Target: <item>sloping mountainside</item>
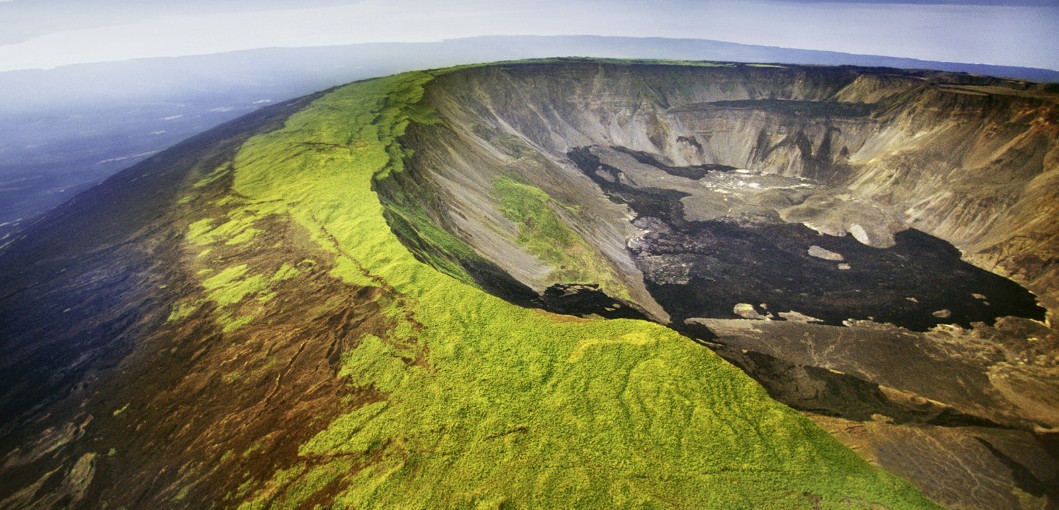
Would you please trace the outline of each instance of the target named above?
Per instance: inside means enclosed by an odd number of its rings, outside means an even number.
[[[29,228],[0,258],[0,508],[349,508],[629,508],[795,508],[1046,507],[1056,505],[1057,337],[1049,322],[1059,308],[1059,276],[1055,273],[1058,95],[1041,85],[957,75],[870,69],[552,61],[410,73],[348,85],[261,111],[166,150],[79,196]]]

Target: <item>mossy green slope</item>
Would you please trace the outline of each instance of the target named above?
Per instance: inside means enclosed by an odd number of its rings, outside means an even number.
[[[328,94],[288,120],[286,128],[249,139],[233,163],[235,173],[231,193],[257,215],[289,215],[313,233],[314,240],[337,257],[334,275],[352,284],[385,287],[396,296],[386,311],[396,325],[385,337],[367,336],[343,356],[341,373],[350,385],[375,388],[386,399],[351,409],[298,449],[299,464],[237,490],[246,507],[291,507],[323,501],[338,508],[500,508],[616,508],[643,507],[726,508],[868,507],[877,504],[896,509],[931,505],[906,482],[875,469],[796,412],[771,400],[757,383],[704,348],[657,324],[627,320],[582,320],[514,306],[416,260],[390,231],[371,183],[402,170],[405,153],[396,141],[410,122],[435,122],[431,112],[417,105],[433,73],[418,72],[349,85]],[[263,284],[271,275],[244,275],[234,266],[204,280],[218,302],[241,298],[244,285],[231,286],[229,275]],[[250,222],[242,222],[250,232],[225,232],[233,239],[255,236]]]
[[[626,300],[631,299],[619,279],[584,238],[568,227],[552,209],[554,202],[545,191],[533,185],[505,176],[494,181],[494,195],[505,217],[518,225],[518,236],[515,240],[541,261],[554,268],[551,277],[558,282],[596,282],[613,297]]]

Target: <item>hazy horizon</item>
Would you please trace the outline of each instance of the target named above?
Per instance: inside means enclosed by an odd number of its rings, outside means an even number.
[[[423,0],[340,0],[192,1],[173,4],[152,0],[131,3],[121,0],[106,0],[89,4],[68,0],[0,0],[0,71],[50,68],[74,64],[119,61],[142,58],[200,55],[270,47],[306,47],[378,42],[427,42],[486,35],[585,35],[706,39],[746,44],[911,58],[926,60],[1059,69],[1059,47],[1053,40],[1059,29],[1059,2],[1045,0],[881,1],[795,0],[708,1],[666,0],[645,4],[628,1],[583,0],[575,2],[517,0],[500,4],[483,0],[458,0],[441,5]]]

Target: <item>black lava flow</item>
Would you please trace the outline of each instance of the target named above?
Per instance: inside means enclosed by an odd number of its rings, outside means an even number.
[[[921,332],[941,323],[969,326],[974,322],[994,323],[997,317],[1014,316],[1043,320],[1045,312],[1032,293],[1012,281],[961,261],[959,251],[946,241],[912,229],[896,233],[894,247],[878,248],[863,245],[850,236],[824,236],[800,224],[734,220],[686,221],[680,200],[688,195],[674,190],[632,187],[619,169],[602,163],[588,147],[572,149],[567,155],[613,202],[627,204],[637,216],[637,225],[650,225],[649,232],[629,250],[645,276],[646,288],[672,318],[672,326],[680,328],[688,318],[738,318],[733,309],[738,302],[752,304],[758,313],[780,319],[778,312],[796,311],[835,326],[849,319],[862,319],[893,324]],[[843,255],[850,269],[840,269],[838,263],[810,256],[807,251],[812,244]],[[654,277],[676,271],[686,275],[679,284]],[[706,167],[688,167],[666,170],[671,174],[698,173]],[[662,164],[654,160],[648,164],[661,168]],[[649,155],[636,153],[638,160]]]

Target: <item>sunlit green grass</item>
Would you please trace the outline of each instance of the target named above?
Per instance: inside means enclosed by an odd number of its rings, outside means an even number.
[[[394,328],[383,336],[367,335],[342,357],[340,375],[352,386],[371,387],[386,399],[351,409],[298,448],[299,463],[236,490],[232,497],[247,496],[246,507],[292,508],[336,482],[335,508],[635,508],[661,507],[710,508],[811,507],[817,495],[826,507],[919,507],[929,503],[905,482],[874,469],[798,413],[770,399],[758,384],[702,347],[658,324],[628,320],[582,320],[514,306],[416,260],[391,232],[371,182],[403,170],[401,158],[407,155],[396,141],[410,122],[438,122],[432,112],[418,104],[433,74],[419,72],[349,85],[330,93],[290,118],[283,129],[251,138],[236,156],[233,192],[248,198],[256,216],[288,214],[312,233],[314,242],[337,258],[332,274],[353,285],[390,287],[404,298],[387,301]],[[237,264],[202,280],[211,298],[220,304],[247,298],[268,276],[250,275]],[[564,235],[535,201],[545,199],[529,190],[528,203],[509,203],[523,219],[528,212],[544,223],[543,237],[562,240]],[[283,269],[271,278],[297,278]],[[213,225],[202,224],[195,233],[204,236]],[[519,188],[502,191],[518,200]]]

